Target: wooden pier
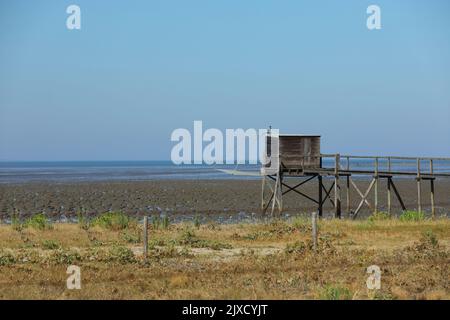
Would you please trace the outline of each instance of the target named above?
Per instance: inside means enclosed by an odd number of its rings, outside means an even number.
[[[403,210],[408,210],[394,181],[399,178],[410,178],[416,180],[417,188],[417,211],[422,212],[424,208],[422,204],[422,182],[430,183],[431,214],[434,219],[436,214],[435,201],[435,182],[437,178],[450,178],[450,158],[378,156],[363,156],[332,154],[320,154],[320,136],[302,135],[278,135],[276,139],[278,150],[274,151],[273,137],[267,140],[266,146],[268,156],[275,156],[277,165],[275,169],[269,168],[269,164],[262,166],[261,171],[262,178],[261,207],[264,213],[270,211],[271,215],[277,210],[280,214],[283,209],[283,196],[289,192],[293,192],[300,196],[305,198],[316,204],[319,217],[323,216],[323,205],[328,200],[333,205],[335,218],[342,218],[342,190],[345,189],[345,209],[351,218],[356,218],[365,205],[375,213],[379,212],[380,204],[379,190],[383,179],[387,190],[387,213],[392,214],[392,201],[394,196]],[[302,192],[301,187],[314,179],[318,179],[318,190],[316,199]],[[352,177],[369,177],[370,183],[367,189],[360,189]],[[351,207],[350,194],[351,189],[355,190],[359,196],[359,203],[355,208]],[[289,178],[303,178],[294,185],[288,184]],[[331,187],[325,188],[324,178],[333,180]],[[437,168],[436,163],[445,163],[447,167],[446,171]],[[368,198],[372,191],[374,195],[372,204]]]

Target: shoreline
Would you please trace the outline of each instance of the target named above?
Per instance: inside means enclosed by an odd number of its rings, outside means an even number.
[[[184,217],[188,219],[197,215],[206,220],[210,219],[222,222],[228,219],[237,221],[262,217],[260,206],[261,180],[241,180],[197,179],[195,180],[160,180],[59,183],[39,182],[20,184],[0,184],[0,218],[4,220],[10,218],[15,208],[21,218],[26,218],[34,214],[43,212],[50,218],[54,220],[65,216],[68,220],[75,218],[78,212],[84,212],[89,217],[110,211],[119,211],[134,217],[166,215],[174,219]],[[283,215],[290,216],[314,212],[317,208],[313,202],[291,192],[285,195],[283,202]],[[449,216],[450,208],[450,180],[436,180],[436,216]],[[417,202],[417,189],[415,180],[404,180],[398,179],[396,184],[408,210],[416,210]],[[425,214],[430,214],[429,184],[424,181],[422,185],[422,203]],[[316,180],[302,186],[302,192],[316,199],[318,186]],[[379,211],[386,211],[386,187],[380,183],[379,192]],[[354,210],[361,199],[353,188],[350,193],[351,207]],[[328,200],[324,205],[324,217],[333,217],[333,208]],[[347,217],[344,185],[341,192],[343,217]],[[393,213],[397,215],[401,211],[398,201],[392,195]],[[362,179],[356,182],[361,190],[365,189],[370,181]],[[366,217],[372,212],[365,206],[360,217]],[[373,190],[367,199],[373,204]],[[288,181],[292,185],[296,183],[297,179],[293,179]],[[327,186],[331,186],[331,180],[324,180]]]

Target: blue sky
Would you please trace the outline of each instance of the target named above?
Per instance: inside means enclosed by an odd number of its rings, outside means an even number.
[[[170,135],[175,128],[192,128],[193,120],[202,120],[205,128],[265,128],[270,125],[286,133],[317,133],[322,135],[322,152],[331,153],[450,156],[450,2],[445,0],[377,1],[224,0],[98,1],[10,1],[0,0],[0,160],[148,160],[169,159],[172,146]],[[381,6],[382,30],[369,31],[366,27],[366,9],[371,3]],[[74,3],[81,7],[81,30],[66,29],[66,7]]]

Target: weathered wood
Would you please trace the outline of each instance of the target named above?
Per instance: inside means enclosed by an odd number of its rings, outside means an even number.
[[[364,195],[357,186],[355,182],[351,179],[351,183],[355,189],[362,199],[364,199],[364,201],[371,210],[373,210],[373,206],[371,204],[364,196]]]
[[[322,217],[323,215],[323,192],[322,194],[323,185],[322,176],[320,175],[318,175],[318,203],[319,201],[318,207],[318,211],[319,217]]]
[[[283,192],[282,191],[282,196],[283,195],[291,191],[292,191],[308,199],[317,204],[319,203],[318,201],[311,197],[303,193],[296,189],[296,187],[292,187],[283,182],[282,181],[282,186],[284,186],[288,188],[289,189]],[[306,182],[310,181],[313,177],[306,180]]]
[[[375,183],[375,179],[372,179],[372,181],[369,186],[366,192],[363,196],[362,199],[354,213],[353,218],[357,218],[356,217],[363,205],[368,195],[372,189]]]
[[[145,261],[147,260],[148,254],[148,216],[144,216],[143,225],[143,256]]]
[[[432,178],[430,181],[430,187],[431,193],[430,191],[431,199],[431,209],[432,219],[435,219],[436,210],[435,209],[435,196],[434,181]]]
[[[273,192],[273,196],[271,212],[271,215],[272,217],[275,209],[275,204],[276,204],[278,200],[277,189],[279,178],[279,174],[277,174],[274,188]]]
[[[284,186],[283,179],[283,173],[281,170],[279,173],[280,180],[279,181],[279,188],[278,192],[279,202],[279,215],[281,215],[283,208],[283,196],[282,198],[283,192],[283,184]]]
[[[406,207],[400,195],[400,194],[397,189],[392,179],[390,179],[390,182],[396,196],[401,206],[403,211],[407,210],[406,209]]]
[[[387,181],[387,209],[389,216],[391,213],[391,182],[391,178],[388,178]]]
[[[270,197],[269,200],[265,206],[263,210],[263,214],[265,214],[271,203],[273,201],[274,193],[272,192]]]
[[[388,177],[387,182],[387,199],[388,213],[390,216],[391,212],[391,205],[392,207],[391,200],[391,177]],[[388,161],[388,172],[391,172],[391,159],[389,156]]]
[[[334,208],[335,206],[335,204],[332,198],[331,197],[331,192],[333,189],[335,184],[334,180],[328,191],[322,183],[322,187],[326,194],[325,198],[323,200],[322,205],[328,199]]]
[[[347,176],[346,177],[346,193],[347,215],[349,218],[351,215],[351,211],[350,192],[350,175],[349,175]],[[350,158],[348,157],[346,158],[347,164],[347,171],[351,170],[350,169]]]
[[[415,176],[417,183],[417,211],[423,211],[422,194],[422,180],[430,180],[431,211],[433,218],[436,214],[435,191],[435,179],[439,177],[450,177],[450,172],[433,171],[433,160],[441,160],[450,161],[450,158],[427,158],[362,156],[342,156],[338,154],[328,155],[320,154],[320,143],[313,143],[310,137],[321,138],[317,136],[304,136],[286,135],[283,143],[286,148],[284,154],[280,150],[280,156],[276,159],[281,159],[279,171],[275,173],[269,173],[265,175],[275,181],[274,188],[263,179],[261,189],[261,206],[264,212],[272,205],[272,214],[276,206],[281,214],[283,207],[283,195],[293,191],[317,204],[319,218],[323,215],[324,203],[329,199],[334,208],[334,216],[340,219],[342,206],[340,177],[346,177],[346,210],[351,215],[351,187],[353,186],[361,198],[360,202],[354,214],[355,217],[365,204],[376,213],[380,210],[380,179],[387,179],[387,212],[392,215],[392,190],[404,211],[406,207],[392,178],[399,176]],[[368,176],[372,175],[373,179],[369,186],[369,193],[374,187],[374,206],[369,202],[367,191],[364,195],[352,179],[354,175]],[[399,171],[392,171],[392,159],[405,160],[417,160],[417,170]],[[302,185],[318,176],[318,201],[315,197],[307,195],[298,189]],[[374,169],[352,169],[349,162],[353,159],[374,159],[375,164]],[[293,186],[287,184],[284,177],[308,177],[307,179]],[[334,158],[335,166],[322,167],[323,158]],[[421,161],[430,161],[430,170],[421,171]],[[324,184],[323,177],[333,178],[333,182],[329,190]],[[267,186],[272,192],[269,202],[265,202]],[[387,169],[380,169],[380,160],[387,160]],[[341,157],[346,157],[347,165],[341,168]],[[334,187],[334,196],[330,195]],[[312,145],[318,146],[315,150]]]
[[[417,162],[417,196],[418,212],[422,212],[422,208],[421,195],[422,194],[421,189],[421,177],[420,164],[420,160],[418,157]]]
[[[262,181],[261,198],[261,209],[264,209],[265,205],[265,188],[266,176],[262,176]]]
[[[378,181],[379,159],[377,158],[375,158],[375,171],[374,176],[375,182],[374,187],[375,189],[374,194],[375,192],[374,207],[375,205],[374,212],[377,213],[378,213]]]
[[[291,189],[296,189],[306,183],[310,181],[316,177],[315,175],[314,175],[309,178],[303,181],[292,187],[288,186],[290,185],[284,184],[284,185],[290,189],[288,190],[283,192],[283,195],[291,191],[293,190]]]
[[[346,196],[347,212],[347,216],[350,216],[351,214],[351,210],[350,193],[350,176],[347,176],[346,179]]]
[[[280,163],[283,163],[284,167],[288,169],[297,168],[306,168],[304,167],[320,168],[321,164],[320,144],[320,136],[296,135],[279,135],[279,155]]]
[[[430,179],[430,189],[431,203],[431,207],[432,219],[435,219],[435,196],[434,183],[434,179]],[[430,159],[430,174],[433,175],[434,171],[433,159]]]
[[[339,178],[340,160],[340,156],[338,153],[335,157],[335,217],[337,218],[341,218],[341,202],[340,189]]]
[[[313,250],[316,251],[317,251],[318,237],[317,218],[317,214],[318,213],[314,212],[312,214],[312,232]]]

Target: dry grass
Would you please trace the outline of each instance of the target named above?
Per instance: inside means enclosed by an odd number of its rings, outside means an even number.
[[[55,224],[49,229],[24,228],[18,231],[9,226],[0,226],[0,298],[21,299],[272,299],[450,299],[449,267],[450,220],[410,222],[395,220],[371,221],[345,221],[331,220],[319,221],[320,242],[317,254],[311,250],[309,221],[296,219],[288,222],[278,221],[270,223],[227,225],[207,224],[196,226],[192,224],[174,224],[165,229],[150,229],[150,252],[148,262],[143,262],[141,243],[142,226],[132,222],[120,231],[95,226],[85,228],[72,224]],[[71,263],[81,267],[82,290],[66,290],[66,269]],[[381,290],[371,291],[366,288],[366,268],[374,263],[382,269]]]

